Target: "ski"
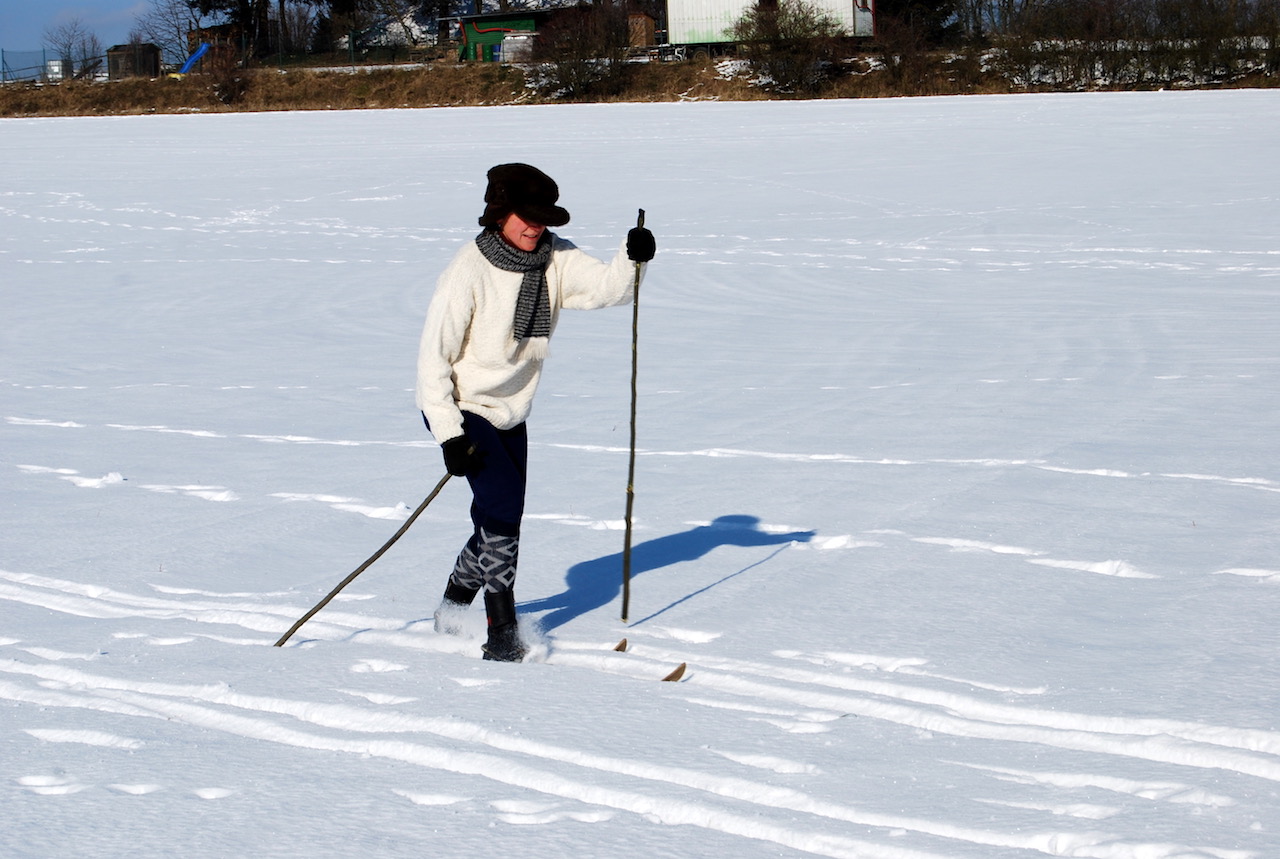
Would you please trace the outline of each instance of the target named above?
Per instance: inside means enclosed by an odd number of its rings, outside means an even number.
[[[687,662],[682,662],[678,666],[665,676],[660,679],[664,682],[677,682],[683,677],[687,669]],[[627,652],[629,645],[628,640],[624,637],[612,648],[616,652]]]

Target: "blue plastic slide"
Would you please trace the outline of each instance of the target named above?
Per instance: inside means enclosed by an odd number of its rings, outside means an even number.
[[[192,66],[201,59],[210,48],[209,43],[201,43],[195,52],[188,58],[178,72],[184,75],[189,72]]]

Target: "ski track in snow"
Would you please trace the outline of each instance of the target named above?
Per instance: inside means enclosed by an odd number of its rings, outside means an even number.
[[[1029,854],[1137,859],[1258,859],[1248,851],[1144,841],[1140,836],[1043,826],[1033,831],[1008,831],[862,808],[775,783],[774,778],[814,777],[823,773],[820,752],[809,758],[733,749],[728,743],[704,752],[741,767],[739,776],[540,743],[463,720],[414,716],[394,710],[418,698],[350,688],[333,690],[360,703],[337,704],[238,694],[226,687],[141,682],[113,677],[107,653],[70,653],[4,638],[14,657],[0,663],[0,698],[50,709],[93,710],[130,719],[160,720],[293,748],[401,762],[519,789],[535,799],[490,801],[495,819],[510,825],[593,824],[631,813],[656,823],[691,825],[817,855],[871,859],[923,859],[947,855],[893,844],[902,834]],[[975,802],[1116,828],[1126,815],[1125,799],[1202,808],[1230,808],[1236,800],[1212,789],[1209,774],[1219,769],[1280,783],[1280,733],[1193,722],[1065,712],[1033,704],[1045,691],[945,675],[915,657],[833,652],[776,651],[768,663],[697,654],[697,648],[720,637],[717,632],[654,626],[635,630],[628,654],[570,640],[539,643],[534,657],[569,668],[653,681],[678,661],[692,664],[675,688],[689,706],[731,713],[801,742],[832,732],[846,718],[872,719],[918,732],[1143,761],[1180,768],[1187,775],[1179,781],[1122,779],[1093,772],[1035,771],[966,762],[952,764],[987,774],[992,782],[1035,787],[1038,800],[974,796]],[[0,569],[0,600],[80,617],[180,626],[182,633],[119,630],[115,636],[155,647],[182,647],[201,643],[265,647],[306,608],[287,593],[224,593],[153,585],[150,596]],[[976,459],[893,460],[837,454],[785,454],[739,449],[639,451],[641,456],[736,458],[848,467],[1030,468],[1088,478],[1209,482],[1245,489],[1278,491],[1270,479],[1195,474],[1139,474],[1111,468],[1073,469],[1041,461]],[[857,534],[818,534],[793,549],[824,552],[876,548],[896,539],[949,552],[998,554],[1052,571],[1141,579],[1161,578],[1122,559],[1056,559],[1052,550],[971,539],[880,530]],[[334,606],[309,623],[302,648],[324,640],[357,639],[383,648],[472,655],[481,632],[460,639],[410,632],[411,621],[356,613]],[[79,489],[152,492],[218,503],[243,502],[244,493],[219,485],[141,483],[107,466],[99,477],[58,465],[16,464],[19,473],[64,481]],[[275,444],[424,447],[431,442],[360,441],[108,423],[98,430]],[[71,777],[34,773],[15,777],[14,785],[32,795],[56,797],[97,789],[139,798],[173,789],[153,782],[88,784]],[[284,503],[319,504],[338,512],[401,522],[411,513],[407,503],[381,504],[350,496],[280,491],[266,496]],[[145,741],[106,731],[24,728],[26,734],[44,743],[85,745],[115,752],[141,749]],[[623,522],[536,511],[527,518],[566,528],[621,530]],[[353,676],[408,671],[410,664],[393,658],[359,658],[348,667]],[[413,806],[441,807],[475,803],[469,796],[395,790]],[[9,417],[10,425],[61,431],[94,429],[80,421]],[[1280,570],[1235,567],[1205,572],[1280,583]],[[211,802],[235,795],[233,788],[184,787],[191,796]],[[548,444],[600,456],[626,453],[617,447]],[[497,681],[460,677],[457,686],[479,691]],[[790,824],[760,817],[761,810],[784,811]],[[764,532],[794,532],[793,526],[761,524]],[[657,783],[664,788],[658,797],[644,786]],[[253,633],[229,636],[226,626]],[[362,597],[343,595],[348,606]]]
[[[758,459],[790,463],[837,464],[860,466],[987,468],[1028,468],[1073,475],[1122,479],[1208,482],[1269,492],[1280,492],[1280,482],[1266,478],[1206,474],[1133,472],[1111,468],[1072,468],[1040,460],[983,458],[967,459],[927,459],[919,460],[863,457],[842,453],[785,453],[728,448],[711,448],[698,450],[636,450],[639,457],[692,457]],[[434,447],[436,443],[426,440],[372,440],[328,439],[297,435],[235,434],[160,426],[105,424],[102,428],[121,431],[175,434],[205,439],[239,439],[276,444],[323,445],[348,447],[379,446],[406,448]],[[73,470],[40,465],[19,465],[19,469],[33,473],[52,473],[79,485],[103,485],[121,480],[116,472],[102,478],[82,478]],[[11,425],[65,429],[94,429],[91,425],[73,421],[8,416],[4,419]],[[535,442],[530,445],[594,453],[628,454],[628,447]],[[354,504],[356,500],[280,493],[279,497],[291,500],[314,500]],[[179,491],[222,490],[222,487],[185,487],[145,486],[154,491]],[[395,518],[385,514],[386,508],[376,508],[375,518]],[[411,510],[405,508],[399,518],[407,518]],[[213,498],[209,500],[235,500],[224,498]]]
[[[835,464],[904,467],[938,466],[992,468],[1029,468],[1074,475],[1127,479],[1156,479],[1212,482],[1280,493],[1280,482],[1260,477],[1215,475],[1211,474],[1131,472],[1113,468],[1074,468],[1039,460],[983,458],[967,459],[922,459],[869,458],[847,453],[785,453],[729,448],[711,448],[696,450],[655,450],[637,449],[637,457],[692,457],[760,459],[791,463]],[[214,431],[156,426],[106,424],[101,427],[117,431],[174,434],[206,439],[239,439],[276,444],[323,445],[347,447],[380,446],[407,448],[433,447],[435,442],[420,439],[395,441],[381,440],[329,439],[306,436],[270,434],[232,434]],[[7,416],[4,421],[16,426],[64,429],[94,429],[91,425],[69,420]],[[540,443],[545,447],[597,453],[628,454],[628,447],[555,443]],[[28,469],[57,470],[42,466],[22,466]]]
[[[1072,475],[1118,479],[1208,482],[1230,487],[1280,493],[1280,483],[1265,478],[1177,473],[1133,473],[1112,468],[1079,469],[1056,466],[1043,461],[980,459],[940,459],[918,460],[870,459],[841,454],[788,454],[735,449],[713,449],[690,451],[637,451],[639,456],[745,458],[828,465],[963,468],[1029,468]],[[1022,557],[1028,563],[1043,568],[1123,578],[1159,579],[1161,574],[1140,569],[1124,559],[1057,559],[1047,556],[1052,550],[1008,546],[960,538],[924,536],[907,538],[959,552],[988,552]],[[84,489],[130,486],[150,492],[181,495],[213,502],[234,502],[242,500],[241,494],[225,486],[192,484],[176,485],[135,483],[116,470],[97,477],[83,475],[73,468],[19,463],[15,467],[24,474],[52,476]],[[429,441],[364,441],[323,439],[310,437],[249,434],[234,436],[214,431],[106,424],[104,428],[112,430],[171,433],[202,439],[240,439],[260,442],[353,447],[367,445],[419,448],[435,444]],[[321,503],[337,511],[393,521],[405,521],[414,507],[403,500],[383,505],[355,497],[281,491],[269,494],[287,503]],[[806,544],[794,544],[798,549],[831,550],[882,547],[881,539],[887,532],[869,532],[865,535],[841,534],[817,534]],[[623,530],[624,521],[593,519],[571,514],[530,513],[526,517],[599,530]],[[8,417],[7,422],[23,426],[84,429],[90,426],[78,422]],[[1280,582],[1280,571],[1263,569],[1230,569],[1205,572],[1250,577],[1266,582]],[[543,446],[597,454],[626,454],[628,449],[604,446],[550,443]],[[760,525],[763,531],[785,532],[795,530],[787,525]]]
[[[1048,855],[1161,859],[1191,856],[1247,859],[1249,852],[1148,842],[1112,833],[1045,828],[1035,831],[1005,831],[866,809],[751,776],[753,772],[809,777],[822,772],[820,747],[809,747],[815,759],[734,750],[730,737],[707,753],[741,765],[743,774],[728,777],[689,765],[674,765],[550,744],[458,718],[421,716],[394,709],[414,699],[346,689],[334,690],[366,703],[337,704],[239,693],[222,683],[194,684],[143,681],[115,676],[109,653],[65,653],[6,638],[7,658],[0,657],[0,698],[52,710],[89,710],[150,723],[160,721],[301,749],[401,762],[525,790],[532,799],[493,802],[498,818],[508,823],[601,822],[625,812],[662,824],[686,824],[825,856],[907,859],[944,855],[894,846],[895,833],[916,833],[940,840]],[[796,738],[819,737],[849,718],[871,719],[925,733],[1005,742],[1171,765],[1185,774],[1178,780],[1128,780],[1093,772],[1033,771],[992,764],[954,763],[987,774],[993,782],[1035,786],[1040,801],[976,798],[982,802],[1089,821],[1113,821],[1124,814],[1123,804],[1098,803],[1098,793],[1195,807],[1228,808],[1235,800],[1210,788],[1212,772],[1225,770],[1280,784],[1280,733],[1187,721],[1066,712],[1034,704],[1045,690],[1008,688],[980,680],[939,676],[920,658],[855,653],[777,651],[769,662],[723,658],[697,650],[719,637],[713,632],[665,627],[634,628],[628,653],[581,641],[551,641],[541,658],[567,669],[613,674],[651,683],[678,660],[691,663],[685,678],[661,691],[684,698],[688,706],[734,712]],[[164,596],[136,594],[36,575],[0,570],[0,599],[76,616],[164,626],[168,633],[119,631],[116,635],[159,647],[190,645],[202,638],[242,646],[267,647],[302,607],[281,602],[279,593],[216,594],[159,588]],[[312,621],[302,648],[327,640],[358,640],[404,651],[471,652],[478,641],[418,632],[404,619],[328,611]],[[44,742],[81,744],[119,752],[143,748],[143,741],[106,731],[27,728],[25,733]],[[16,775],[16,785],[33,794],[58,797],[95,788],[72,778],[33,773]],[[362,658],[350,667],[357,674],[407,670],[396,659]],[[465,803],[465,797],[396,791],[409,802],[427,806]],[[115,793],[141,797],[164,789],[162,784],[100,784]],[[226,787],[192,788],[197,797],[216,800],[232,794]],[[879,838],[838,833],[835,823],[882,833]],[[761,810],[785,811],[793,822],[786,825],[758,816]],[[270,634],[236,638],[225,627]],[[658,796],[644,787],[655,783],[665,788]]]
[[[313,494],[273,493],[271,497],[278,497],[290,501],[312,501],[326,504],[336,510],[361,514],[370,518],[403,521],[412,512],[404,501],[391,506],[372,506],[354,498]],[[1154,579],[1160,576],[1140,571],[1124,560],[1082,561],[1056,560],[1031,556],[1026,562],[1040,566],[1126,578]],[[1034,550],[990,545],[971,540],[921,537],[913,539],[918,542],[945,546],[955,551],[990,551],[995,553],[1037,556],[1044,553]],[[241,498],[235,493],[220,487],[161,487],[142,485],[143,489],[182,494],[211,501],[237,501]],[[883,546],[882,542],[873,539],[863,540],[848,535],[826,536],[818,535],[811,541],[814,548],[821,551]],[[529,514],[527,519],[541,519],[572,526],[582,526],[605,530],[622,530],[623,522],[587,520],[569,515]],[[83,479],[73,481],[77,486],[97,488],[126,481],[117,472],[97,480]],[[1236,570],[1214,571],[1252,577],[1268,581],[1280,581],[1280,573],[1264,570]],[[18,466],[23,470],[33,473],[56,473],[65,479],[73,479],[64,473],[70,470]],[[786,527],[763,525],[761,531],[789,531]],[[795,543],[796,548],[803,548],[805,544]]]

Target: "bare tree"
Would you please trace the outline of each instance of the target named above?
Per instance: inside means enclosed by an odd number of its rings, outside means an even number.
[[[1250,31],[1255,34],[1266,73],[1273,74],[1280,72],[1280,0],[1258,0],[1254,5],[1250,22]]]
[[[1273,74],[1280,65],[1277,49],[1280,43],[1280,2],[1273,0],[1011,0],[986,0],[997,34],[998,64],[1009,78],[1026,85],[1080,88],[1098,86],[1146,86],[1236,80],[1253,71]]]
[[[196,46],[191,43],[190,36],[192,32],[210,24],[210,17],[201,14],[184,0],[151,0],[150,8],[135,20],[134,31],[138,41],[150,42],[160,47],[166,62],[177,64],[182,62]]]
[[[286,0],[278,0],[276,12],[276,24],[278,35],[278,50],[283,53],[292,43],[292,34],[289,25],[290,21],[286,13]]]
[[[307,52],[312,47],[317,27],[317,15],[313,5],[305,2],[290,2],[279,0],[276,12],[276,21],[279,31],[280,48],[284,53],[297,54]]]
[[[387,29],[387,38],[397,44],[417,46],[420,41],[419,29],[411,25],[415,17],[421,10],[423,4],[414,0],[370,0],[371,11],[384,21]]]
[[[102,64],[105,52],[97,36],[86,26],[81,18],[75,17],[63,23],[47,28],[43,35],[45,46],[56,53],[63,66],[63,75],[83,76]]]
[[[540,64],[541,88],[548,93],[571,99],[578,99],[614,95],[621,91],[627,76],[628,27],[627,10],[622,4],[603,0],[594,5],[568,8],[559,11],[546,25],[540,26],[533,50],[533,59]]]

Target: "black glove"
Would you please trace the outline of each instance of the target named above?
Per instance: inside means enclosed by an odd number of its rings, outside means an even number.
[[[456,476],[464,476],[468,473],[479,469],[482,462],[482,455],[478,453],[471,441],[464,435],[447,440],[441,444],[445,465],[449,474]]]
[[[656,244],[653,234],[645,227],[635,227],[630,230],[627,235],[626,249],[628,258],[636,262],[648,262],[654,258],[656,251]]]

